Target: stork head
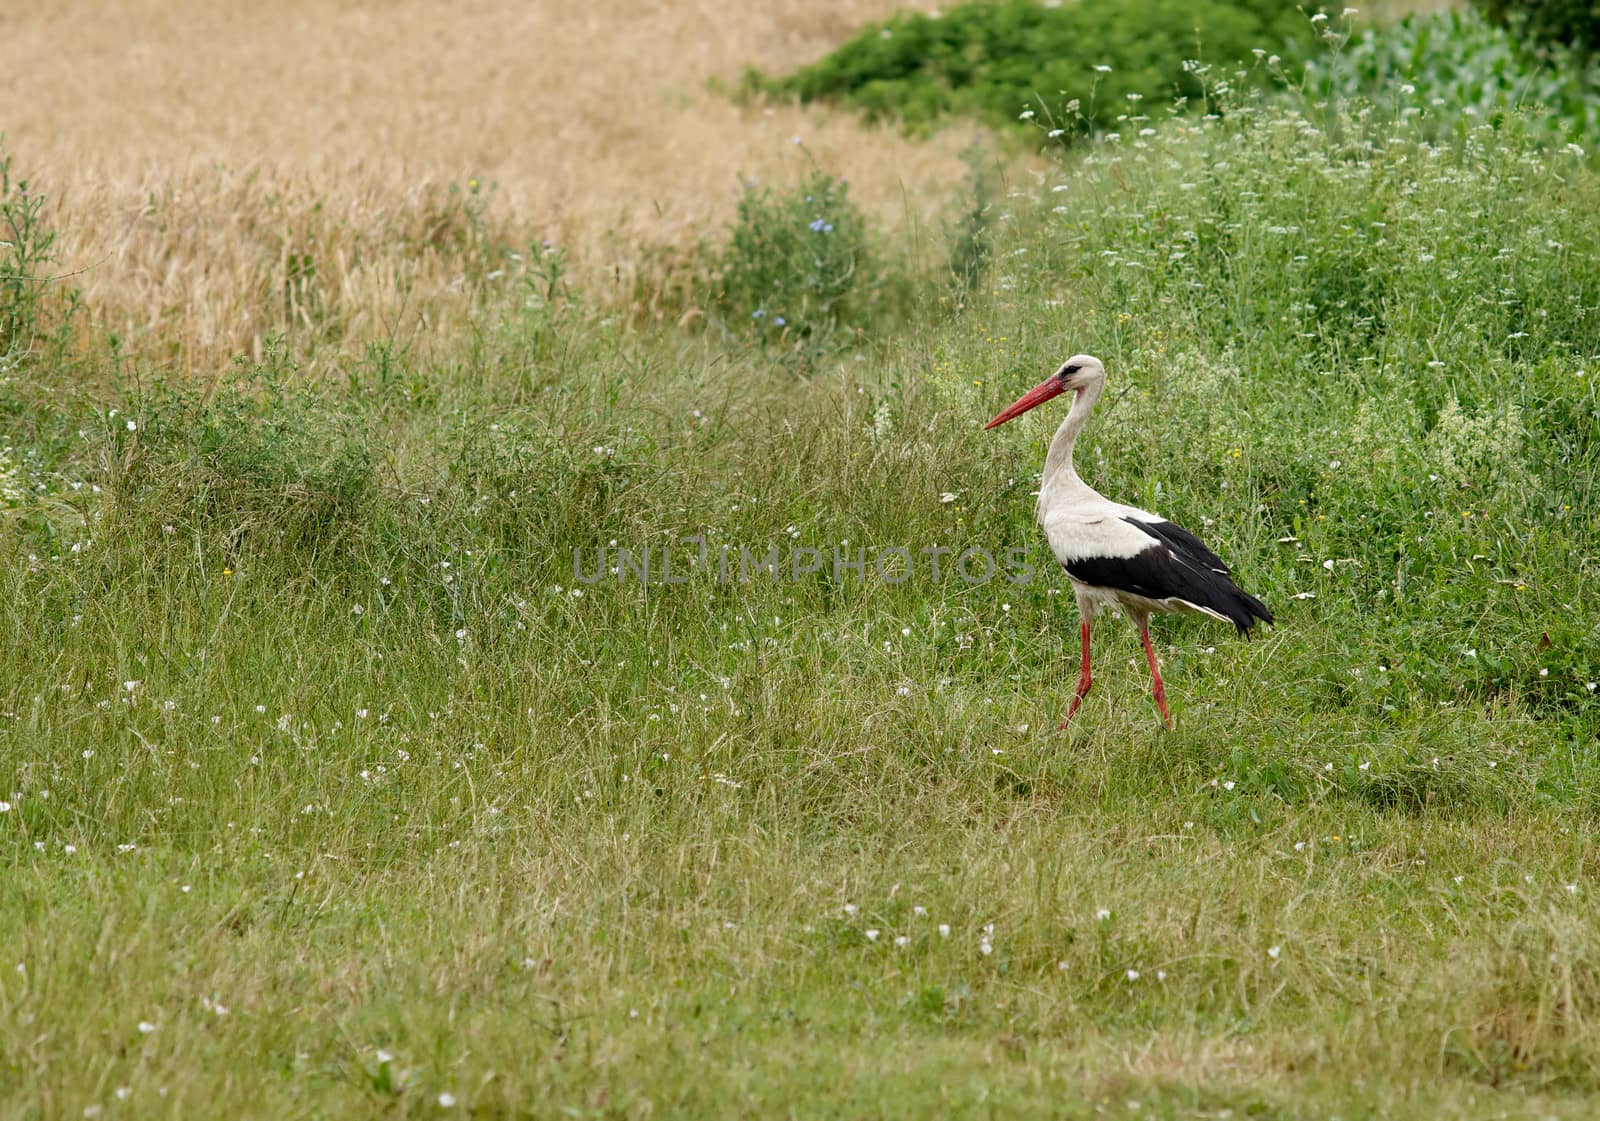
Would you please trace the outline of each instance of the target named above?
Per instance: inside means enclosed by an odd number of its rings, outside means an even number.
[[[1103,384],[1107,375],[1099,359],[1085,355],[1075,355],[1068,359],[1049,377],[1029,391],[989,422],[984,428],[990,429],[1008,421],[1069,390],[1080,393]]]

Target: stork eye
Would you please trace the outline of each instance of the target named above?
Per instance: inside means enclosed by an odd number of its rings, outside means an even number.
[[[1078,365],[1067,365],[1063,371],[1063,376],[1069,376],[1079,371],[1081,367]]]

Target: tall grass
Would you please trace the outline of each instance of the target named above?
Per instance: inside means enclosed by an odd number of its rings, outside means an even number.
[[[834,352],[800,380],[760,343],[626,324],[578,293],[548,288],[485,304],[472,331],[427,355],[373,346],[306,380],[292,348],[267,347],[212,389],[129,363],[119,384],[84,389],[66,367],[0,385],[15,504],[0,510],[0,855],[1,1063],[6,1116],[157,1115],[691,1115],[793,1111],[910,1116],[978,1110],[1041,1116],[1586,1116],[1600,1056],[1592,839],[1599,788],[1593,576],[1600,268],[1594,172],[1510,122],[1436,138],[1418,122],[1245,102],[1220,119],[1139,120],[1008,204],[994,224],[986,287],[930,295],[916,329]],[[980,432],[982,420],[1073,350],[1099,354],[1115,380],[1078,458],[1091,483],[1203,531],[1280,622],[1249,645],[1194,619],[1157,624],[1178,732],[1158,732],[1133,639],[1112,623],[1096,630],[1099,684],[1071,731],[1058,734],[1076,621],[1030,518],[1047,423]],[[598,549],[659,547],[692,562],[691,536],[752,551],[818,549],[829,563],[797,578],[584,581]],[[1034,582],[935,580],[919,558],[925,546],[1024,548]],[[898,545],[919,557],[914,578],[894,584],[831,562]]]

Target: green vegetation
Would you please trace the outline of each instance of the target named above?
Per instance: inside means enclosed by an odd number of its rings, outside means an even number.
[[[792,342],[796,354],[814,356],[841,345],[840,330],[859,329],[882,314],[882,271],[876,264],[864,214],[849,199],[847,182],[814,167],[801,183],[786,191],[750,184],[741,198],[729,241],[712,271],[703,302],[727,325],[743,329],[770,343]]]
[[[69,291],[63,304],[48,310],[54,313],[56,329],[51,339],[41,340],[36,334],[46,305],[51,303],[47,289],[53,278],[48,267],[55,262],[54,246],[56,234],[43,219],[44,198],[38,191],[31,191],[27,180],[13,177],[11,157],[0,149],[0,377],[26,352],[45,342],[63,346],[76,305]]]
[[[938,16],[906,11],[865,29],[819,62],[779,80],[749,75],[748,86],[805,100],[836,99],[876,117],[890,117],[917,128],[939,123],[953,114],[976,114],[1000,123],[1017,121],[1020,112],[1050,119],[1066,131],[1110,127],[1133,94],[1155,105],[1202,98],[1205,90],[1189,59],[1221,67],[1250,60],[1255,52],[1302,53],[1316,40],[1303,12],[1286,0],[1135,0],[1114,4],[1040,4],[1027,0],[1004,0],[1000,3],[965,2]]]
[[[1581,34],[1531,31],[1534,24],[1490,4],[1497,25],[1471,9],[1412,15],[1392,25],[1354,26],[1349,8],[1339,15],[1273,2],[1142,0],[1133,4],[1070,4],[1048,7],[1026,0],[968,4],[937,17],[910,11],[868,28],[817,63],[782,79],[749,75],[746,87],[780,96],[834,100],[917,129],[943,123],[958,114],[976,114],[1002,125],[1025,124],[1067,144],[1094,132],[1119,129],[1131,116],[1196,105],[1216,109],[1228,103],[1229,85],[1286,89],[1318,99],[1373,99],[1381,109],[1413,115],[1424,111],[1437,123],[1464,117],[1487,120],[1521,107],[1547,109],[1550,129],[1565,138],[1600,135],[1600,59],[1582,49]],[[1533,45],[1519,44],[1516,35],[1531,35]]]
[[[1538,47],[1554,44],[1593,54],[1600,51],[1600,8],[1590,0],[1477,0],[1477,5],[1496,23],[1509,27]]]
[[[1521,47],[1506,29],[1492,25],[1471,8],[1411,16],[1389,27],[1365,28],[1347,40],[1341,51],[1312,59],[1307,63],[1301,85],[1313,98],[1370,99],[1376,111],[1428,117],[1436,130],[1447,130],[1462,122],[1495,121],[1521,106],[1553,139],[1588,140],[1600,136],[1600,59],[1561,49],[1533,52]]]
[[[931,280],[909,331],[866,317],[796,376],[762,333],[636,329],[566,289],[544,256],[487,288],[478,332],[427,360],[379,345],[308,385],[293,336],[208,388],[95,357],[28,350],[0,387],[0,869],[0,1117],[751,1115],[1366,1118],[1589,1117],[1600,1082],[1596,827],[1600,822],[1600,619],[1593,613],[1600,436],[1600,178],[1520,116],[1433,130],[1427,116],[1316,112],[1245,98],[1219,116],[1130,121],[988,220],[960,295]],[[1254,643],[1192,618],[1157,623],[1177,732],[1158,731],[1133,635],[1113,621],[1096,630],[1097,686],[1072,730],[1055,732],[1075,667],[1076,618],[1030,518],[1050,423],[1033,417],[988,434],[981,423],[1072,350],[1098,354],[1114,380],[1078,460],[1093,485],[1202,531],[1279,617]],[[774,272],[726,285],[730,309],[819,290],[801,233],[844,214],[755,195],[743,222],[806,224],[746,258]],[[1034,582],[934,580],[922,559],[927,546],[1027,549]],[[820,551],[820,571],[724,581],[699,568],[697,537],[708,547]],[[594,575],[600,549],[668,549],[681,584]],[[911,580],[872,579],[875,552],[899,546],[918,558]]]

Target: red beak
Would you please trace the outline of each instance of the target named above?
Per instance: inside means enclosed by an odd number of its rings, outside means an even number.
[[[1016,417],[1030,410],[1062,393],[1065,388],[1060,378],[1053,375],[1029,391],[985,425],[985,429],[991,429]]]

